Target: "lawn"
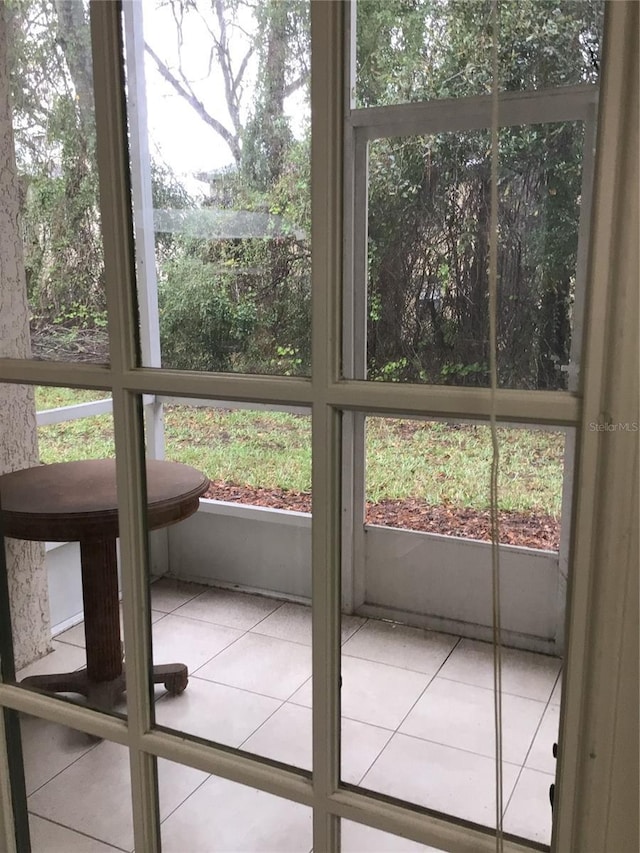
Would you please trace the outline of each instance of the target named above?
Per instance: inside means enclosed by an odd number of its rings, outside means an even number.
[[[301,492],[311,489],[311,425],[309,416],[244,410],[232,411],[172,406],[165,411],[166,457],[197,466],[216,481]],[[482,425],[463,425],[372,417],[367,420],[367,500],[374,502],[386,499],[419,498],[429,504],[483,510],[488,507],[489,475],[491,448],[489,428]],[[500,508],[559,517],[562,490],[564,434],[541,430],[500,428]],[[114,453],[112,422],[110,414],[39,428],[40,461],[49,462],[106,456]],[[106,395],[62,389],[38,388],[36,397],[38,410],[94,399]]]

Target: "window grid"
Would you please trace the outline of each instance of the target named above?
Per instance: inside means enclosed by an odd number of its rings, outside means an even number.
[[[336,379],[336,353],[330,353],[339,319],[335,297],[340,282],[337,246],[341,238],[339,207],[340,176],[336,164],[342,130],[336,119],[340,105],[334,97],[318,98],[317,126],[325,128],[326,158],[315,156],[316,193],[314,218],[327,243],[315,242],[314,366],[321,365],[312,382],[286,379],[195,375],[137,367],[136,337],[126,138],[122,86],[119,4],[93,3],[92,8],[93,47],[96,64],[96,110],[102,125],[99,154],[104,189],[103,206],[112,213],[103,219],[112,343],[112,367],[0,361],[0,370],[8,381],[66,385],[112,390],[118,462],[117,474],[122,510],[122,564],[125,587],[125,639],[133,654],[128,660],[129,723],[84,708],[70,707],[54,698],[29,693],[11,685],[0,685],[0,701],[3,705],[54,720],[129,746],[132,758],[135,843],[139,849],[159,850],[155,756],[167,757],[314,807],[316,848],[333,852],[338,846],[337,816],[359,821],[427,843],[456,844],[459,850],[493,850],[493,833],[460,826],[456,821],[346,788],[337,790],[339,707],[337,688],[339,591],[337,587],[337,503],[340,469],[339,411],[369,411],[373,413],[488,416],[488,393],[424,387],[382,388]],[[266,762],[209,745],[184,742],[183,738],[150,729],[151,709],[146,673],[148,662],[148,597],[143,574],[132,567],[147,564],[144,503],[141,392],[199,396],[313,406],[317,500],[324,507],[314,519],[314,758],[315,774],[313,786],[303,773],[271,766]],[[574,425],[580,420],[580,399],[567,392],[503,392],[497,395],[501,419]],[[342,9],[340,3],[313,3],[314,53],[319,56],[316,91],[330,92],[342,59]],[[536,846],[507,841],[504,850],[525,851]],[[325,198],[323,177],[330,178],[334,197]],[[9,817],[3,797],[5,826]],[[7,756],[3,742],[0,758]]]

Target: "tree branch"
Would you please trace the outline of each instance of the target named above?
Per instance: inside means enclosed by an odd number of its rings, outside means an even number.
[[[284,90],[284,98],[287,98],[304,85],[307,82],[308,76],[306,73],[301,75],[287,85]]]
[[[254,52],[254,48],[250,47],[243,59],[237,74],[233,82],[234,91],[236,91],[241,84],[249,61]]]
[[[201,120],[214,130],[224,141],[228,145],[236,164],[240,164],[241,152],[239,138],[215,118],[209,114],[202,102],[186,89],[147,43],[145,41],[145,49],[154,61],[159,72],[162,76],[173,88],[192,108]]]

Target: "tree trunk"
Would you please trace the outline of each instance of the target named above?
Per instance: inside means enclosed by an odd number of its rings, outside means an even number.
[[[93,91],[93,73],[89,23],[85,15],[84,4],[78,0],[56,0],[55,4],[58,20],[58,42],[61,47],[75,88],[82,130],[91,155],[95,146],[94,100]]]
[[[25,358],[30,357],[29,315],[21,235],[18,221],[19,196],[10,103],[4,2],[0,4],[0,316],[0,357]],[[44,562],[44,545],[7,539],[5,548],[13,632],[15,665],[19,668],[45,654],[50,648],[50,624],[47,577]],[[38,464],[37,432],[33,389],[27,386],[0,383],[0,474]]]

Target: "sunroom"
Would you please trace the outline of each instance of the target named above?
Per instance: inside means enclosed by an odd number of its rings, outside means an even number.
[[[298,850],[527,850],[550,844],[563,663],[567,648],[567,587],[576,584],[577,448],[586,435],[582,364],[598,338],[586,321],[593,279],[589,274],[603,17],[602,4],[510,4],[266,3],[218,3],[66,3],[10,9],[12,78],[41,96],[42,115],[12,91],[24,247],[14,262],[28,273],[3,326],[16,332],[1,364],[10,406],[31,406],[27,418],[2,421],[10,452],[5,471],[115,456],[117,555],[126,692],[78,694],[19,681],[83,668],[91,635],[107,631],[87,597],[88,545],[79,537],[17,546],[6,505],[7,562],[15,666],[3,670],[2,703],[21,714],[21,755],[8,747],[16,849],[25,849],[27,805],[33,849]],[[206,485],[170,498],[181,506],[155,523],[153,466],[165,460],[197,469]],[[189,684],[152,683],[150,661],[188,667]],[[91,478],[66,487],[74,501],[91,506]],[[31,511],[49,497],[35,486]],[[49,44],[59,80],[45,59]]]

